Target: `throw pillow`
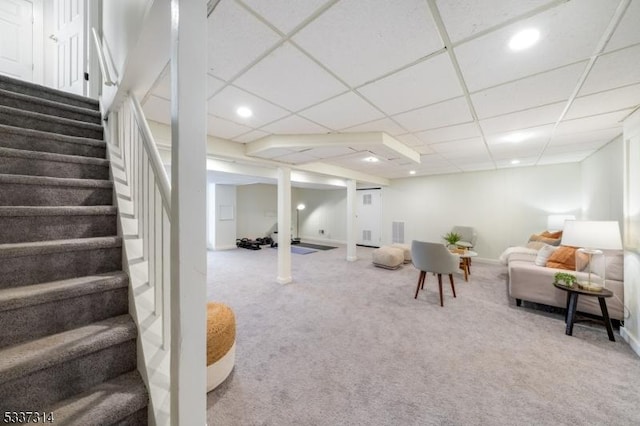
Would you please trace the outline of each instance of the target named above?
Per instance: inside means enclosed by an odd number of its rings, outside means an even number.
[[[548,259],[546,266],[553,268],[571,270],[575,270],[576,266],[576,253],[577,247],[565,246],[559,246],[551,255]],[[586,264],[586,255],[585,255],[585,260],[582,264]]]
[[[560,244],[561,239],[557,238],[557,239],[545,237],[541,235],[536,234],[532,234],[529,239],[529,242],[534,241],[540,241],[546,244],[548,244],[554,246],[559,246]]]
[[[545,231],[539,235],[543,236],[542,237],[557,239],[561,239],[563,231],[561,230],[555,232]]]
[[[607,280],[624,281],[624,258],[622,253],[605,252],[605,276]]]
[[[526,245],[526,247],[532,249],[536,250],[540,250],[543,246],[544,247],[549,245],[541,241],[529,241]]]
[[[538,266],[546,266],[548,259],[558,248],[558,247],[547,245],[543,246],[538,252],[537,256],[534,263]]]

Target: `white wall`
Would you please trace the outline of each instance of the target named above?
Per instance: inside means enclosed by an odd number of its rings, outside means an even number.
[[[277,223],[277,186],[267,184],[237,185],[236,192],[237,214],[237,238],[253,238],[268,236],[274,230]]]
[[[385,244],[391,241],[391,221],[405,221],[405,238],[408,243],[414,239],[432,241],[442,241],[441,237],[455,225],[474,226],[478,233],[476,250],[481,258],[496,259],[508,246],[525,244],[531,234],[546,230],[547,215],[564,213],[579,215],[581,206],[580,164],[569,164],[501,169],[494,171],[474,172],[394,180],[390,186],[383,188],[383,220],[382,239]]]
[[[302,202],[306,206],[304,210],[300,211],[300,235],[303,240],[324,240],[341,243],[345,243],[347,238],[346,231],[346,220],[347,216],[346,205],[346,188],[333,190],[308,189],[300,188],[293,188],[292,192],[293,222],[295,228],[295,209],[298,204]],[[325,232],[320,234],[320,229]]]
[[[581,218],[591,220],[617,220],[622,227],[624,217],[623,210],[623,145],[621,136],[595,153],[581,163],[581,176],[583,200]]]
[[[624,225],[623,240],[625,248],[624,295],[625,304],[628,309],[629,316],[625,318],[624,327],[621,331],[622,336],[640,356],[640,190],[640,164],[638,160],[640,152],[640,111],[637,111],[624,122],[624,140],[623,144],[624,162]]]
[[[235,185],[228,185],[214,184],[211,180],[208,184],[207,197],[207,244],[209,249],[220,250],[235,248],[237,221],[237,212],[236,189]]]

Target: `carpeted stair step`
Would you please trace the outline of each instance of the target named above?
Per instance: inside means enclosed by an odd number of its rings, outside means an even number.
[[[0,106],[0,124],[57,133],[65,135],[83,137],[102,140],[103,136],[103,130],[101,125],[42,114],[4,106]]]
[[[99,237],[78,239],[45,241],[0,245],[0,289],[22,286],[109,272],[121,269],[122,241],[120,237]]]
[[[0,174],[0,206],[77,206],[100,205],[113,205],[113,182],[106,180],[76,179],[31,176]]]
[[[92,99],[54,89],[5,76],[0,75],[0,89],[20,93],[45,99],[65,104],[77,106],[83,108],[99,111],[99,104],[97,100]]]
[[[13,411],[38,411],[78,394],[85,392],[103,382],[108,381],[136,369],[136,326],[128,314],[110,318],[71,330],[0,349],[0,400],[3,408]],[[54,424],[64,424],[55,420]]]
[[[100,124],[102,118],[100,112],[94,109],[83,108],[24,94],[0,89],[0,105],[6,106],[27,111],[35,112],[43,114],[96,124]]]
[[[48,335],[58,333],[124,314],[128,313],[128,276],[122,271],[106,273],[7,289],[0,289],[0,329],[0,348],[21,343]]]
[[[87,157],[29,151],[0,147],[0,173],[9,174],[84,179],[99,179],[104,180],[109,178],[109,162],[105,159],[91,158]]]
[[[147,413],[148,393],[138,372],[134,371],[119,376],[114,379],[96,386],[81,394],[56,404],[44,411],[54,413],[55,424],[87,426],[116,425],[120,426],[147,425]]]
[[[63,135],[49,132],[22,128],[6,125],[0,125],[0,146],[16,149],[32,151],[36,151],[99,158],[103,159],[106,158],[106,143],[101,140]]]
[[[0,244],[55,240],[112,236],[117,234],[117,208],[113,206],[72,206],[58,207],[36,206],[0,206]]]

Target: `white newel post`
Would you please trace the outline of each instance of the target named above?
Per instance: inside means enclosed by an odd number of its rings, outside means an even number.
[[[356,180],[347,180],[347,253],[347,261],[357,261],[356,246],[356,208],[355,204],[356,200]]]
[[[171,424],[179,426],[205,425],[206,419],[206,201],[206,107],[207,13],[206,1],[171,0],[171,83],[172,91],[171,114],[172,118],[171,263]]]
[[[278,272],[277,281],[282,284],[286,284],[292,282],[291,269],[291,175],[291,169],[286,167],[282,167],[278,169],[278,186],[277,191],[278,197],[277,201],[278,205]]]

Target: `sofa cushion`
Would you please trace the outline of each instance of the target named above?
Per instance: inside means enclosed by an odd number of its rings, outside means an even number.
[[[605,276],[606,280],[610,280],[623,281],[624,273],[624,258],[622,252],[616,253],[607,252],[605,255]]]
[[[539,250],[536,258],[534,262],[537,266],[546,266],[547,262],[549,258],[558,248],[558,247],[547,245],[545,245]]]

